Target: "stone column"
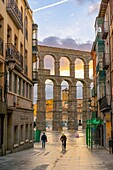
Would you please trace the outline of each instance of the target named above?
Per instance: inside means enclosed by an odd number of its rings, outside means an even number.
[[[41,59],[39,59],[39,69],[44,69],[44,59],[41,55]]]
[[[69,89],[69,93],[68,108],[68,129],[71,130],[75,130],[76,129],[77,130],[78,129],[77,116],[77,104],[76,100],[77,102],[76,97],[76,86],[70,86]]]
[[[89,79],[89,64],[85,64],[84,67],[84,79]]]
[[[91,104],[89,100],[91,98],[90,95],[90,85],[88,83],[87,87],[86,91],[87,89],[87,101],[88,99],[87,106],[88,110],[87,111],[87,119],[91,119],[92,115],[91,108],[90,109],[91,105],[90,107]]]
[[[53,108],[54,112],[53,113],[53,130],[56,130],[57,131],[62,129],[62,108],[61,93],[61,85],[56,85],[56,87],[54,83],[54,93]]]
[[[55,62],[55,76],[60,76],[60,62],[61,61],[57,60]]]
[[[76,63],[72,62],[70,64],[70,76],[74,78],[75,78],[75,64]]]
[[[46,107],[45,92],[45,82],[39,82],[38,85],[38,93],[37,108],[37,118],[36,125],[36,129],[39,130],[45,131],[46,129]]]
[[[83,87],[83,109],[82,122],[82,128],[85,129],[86,127],[87,113],[87,102],[86,95],[87,97],[86,89],[87,88]]]
[[[86,128],[86,120],[90,119],[91,117],[91,113],[89,107],[90,91],[90,87],[89,86],[87,87],[83,87],[83,100],[84,98],[83,103],[83,116],[82,117],[83,121],[82,119],[83,125],[83,129]]]

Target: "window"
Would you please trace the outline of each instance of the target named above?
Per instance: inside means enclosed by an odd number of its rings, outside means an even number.
[[[28,98],[28,83],[26,83],[26,98]]]
[[[17,89],[18,94],[21,95],[21,80],[18,76],[18,80]]]
[[[28,19],[26,15],[25,23],[26,27],[25,28],[25,37],[27,41],[28,39]]]
[[[14,44],[16,48],[17,50],[18,48],[18,39],[16,35],[15,34],[14,40]]]
[[[20,132],[20,141],[23,141],[24,140],[23,135],[23,125],[21,125]]]
[[[14,126],[14,144],[18,144],[18,126]]]
[[[33,128],[31,123],[30,126],[30,140],[32,140]]]
[[[29,89],[29,99],[33,98],[32,97],[32,92],[31,94],[32,86],[30,84]]]
[[[29,139],[28,132],[28,124],[26,124],[26,139]]]
[[[13,77],[13,92],[16,93],[17,93],[17,76],[15,74]]]
[[[25,94],[25,81],[22,81],[22,95],[24,98]]]
[[[2,101],[2,86],[0,86],[0,101]]]
[[[10,70],[9,73],[9,91],[12,91],[12,74]]]

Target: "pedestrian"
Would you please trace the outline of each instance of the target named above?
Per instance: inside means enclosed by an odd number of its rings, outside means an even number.
[[[44,132],[43,135],[41,137],[42,144],[42,148],[45,148],[45,144],[47,141],[47,137]]]
[[[63,133],[62,136],[61,135],[60,139],[62,142],[62,146],[63,144],[65,151],[66,149],[66,142],[67,138]]]

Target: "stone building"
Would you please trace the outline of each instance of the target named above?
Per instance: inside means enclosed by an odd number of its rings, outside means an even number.
[[[111,136],[111,111],[112,107],[111,103],[112,97],[112,52],[113,43],[112,45],[112,37],[113,39],[112,33],[113,29],[112,22],[112,15],[113,1],[106,0],[102,0],[100,4],[100,7],[98,16],[96,17],[95,26],[95,31],[96,33],[95,37],[95,41],[93,44],[92,51],[94,75],[93,74],[94,80],[94,97],[95,105],[97,109],[97,112],[96,117],[98,117],[102,119],[103,120],[103,124],[101,125],[99,135],[100,133],[100,144],[107,148],[109,147],[109,139]]]
[[[27,1],[28,0],[1,0],[0,3],[0,76],[0,133],[0,154],[4,155],[8,152],[14,152],[34,146],[33,145],[33,109],[32,105],[33,97],[33,92],[32,69],[32,63],[33,59],[32,54],[32,25],[33,23],[32,12]]]

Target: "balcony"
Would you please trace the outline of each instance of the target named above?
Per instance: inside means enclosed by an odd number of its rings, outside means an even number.
[[[21,53],[19,53],[15,46],[13,44],[9,43],[7,43],[6,46],[6,61],[9,62],[14,62],[15,64],[15,69],[17,69],[19,71],[23,71],[23,55],[22,57]]]
[[[38,69],[34,69],[33,72],[33,82],[34,84],[38,82]]]
[[[0,114],[7,114],[7,104],[4,102],[0,101]]]
[[[103,65],[102,61],[99,61],[96,67],[96,75],[99,71],[103,70]]]
[[[3,55],[3,41],[0,37],[0,55],[4,56]]]
[[[106,74],[105,70],[99,70],[98,74],[97,75],[97,85],[101,84],[102,86],[102,83],[105,83],[106,75]]]
[[[104,40],[99,40],[97,43],[96,48],[97,55],[99,55],[97,54],[105,51],[105,47]]]
[[[97,87],[95,85],[94,90],[94,94],[96,97],[97,93]]]
[[[103,58],[103,69],[106,70],[107,70],[110,64],[110,54],[108,53],[104,53]]]
[[[104,97],[103,97],[99,100],[100,108],[101,111],[109,110],[110,109],[110,105],[108,105],[107,99],[105,95]]]
[[[105,15],[106,10],[108,5],[109,0],[102,0],[100,6],[99,17],[104,17]]]
[[[95,97],[97,94],[97,90],[96,86],[92,88],[91,93],[92,97]]]
[[[94,97],[95,96],[94,91],[94,86],[91,91],[91,96]]]
[[[109,30],[108,25],[108,21],[104,21],[102,28],[102,38],[105,39],[107,38],[108,32]]]
[[[38,25],[37,24],[33,24],[32,27],[32,31],[33,35],[32,40],[32,50],[33,58],[33,62],[36,62],[37,60],[38,53],[38,49],[37,44],[38,46],[37,35]]]
[[[23,29],[22,14],[19,9],[15,0],[8,0],[7,7],[6,8],[8,13],[16,25],[18,29]]]

